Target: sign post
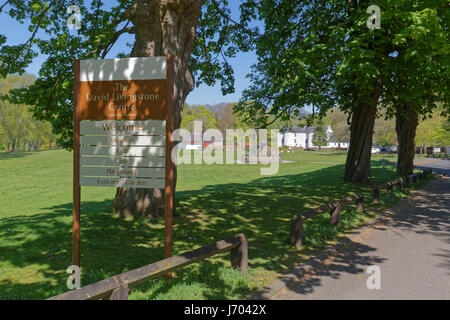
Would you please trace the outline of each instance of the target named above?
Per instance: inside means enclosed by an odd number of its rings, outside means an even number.
[[[73,221],[72,244],[72,264],[75,265],[80,266],[80,255],[81,257],[80,248],[80,222],[81,200],[80,173],[80,117],[79,100],[80,80],[79,82],[80,74],[80,61],[75,59],[74,68],[74,122],[73,151]]]
[[[97,60],[76,60],[74,64],[74,143],[73,194],[73,264],[80,267],[80,218],[81,186],[100,186],[109,187],[165,189],[165,258],[172,256],[172,226],[174,181],[173,166],[171,154],[173,148],[172,133],[174,129],[174,56],[155,57]]]

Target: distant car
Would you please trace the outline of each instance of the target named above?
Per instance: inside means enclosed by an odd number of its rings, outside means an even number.
[[[372,148],[371,151],[372,154],[376,154],[380,153],[380,149],[378,148]]]

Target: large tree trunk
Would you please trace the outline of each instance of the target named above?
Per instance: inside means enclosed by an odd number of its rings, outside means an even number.
[[[189,69],[189,62],[195,39],[197,24],[201,15],[201,8],[206,0],[135,0],[128,14],[136,30],[136,41],[131,55],[135,57],[162,56],[170,54],[175,56],[175,86],[174,90],[175,110],[174,118],[175,129],[180,127],[183,108],[186,97],[194,88],[194,79]],[[113,212],[123,216],[144,215],[154,217],[161,217],[164,213],[164,191],[159,189],[118,188],[112,206]],[[173,171],[176,184],[176,166]]]
[[[372,96],[371,103],[361,104],[353,109],[350,130],[350,143],[348,151],[344,176],[344,180],[348,182],[359,182],[366,183],[370,181],[370,166],[372,142],[377,106],[380,95],[380,89],[378,85],[376,85]]]
[[[408,103],[399,103],[396,107],[396,128],[398,143],[399,144],[398,151],[397,170],[397,174],[401,176],[406,176],[413,173],[413,164],[415,153],[415,148],[414,141],[416,133],[416,129],[418,124],[418,115],[414,108]]]

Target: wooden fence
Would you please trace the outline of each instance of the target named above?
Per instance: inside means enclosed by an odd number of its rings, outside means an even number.
[[[330,225],[337,225],[339,221],[341,206],[346,203],[352,202],[356,200],[356,207],[359,212],[364,211],[364,197],[361,193],[353,196],[348,197],[332,202],[320,207],[301,214],[296,215],[291,219],[290,242],[293,245],[298,248],[302,246],[304,237],[303,225],[305,220],[312,218],[325,212],[330,212]],[[374,186],[373,189],[373,203],[380,203],[381,189],[386,189],[390,195],[392,194],[395,186],[401,191],[405,187],[410,187],[412,182],[417,183],[419,179],[424,179],[433,172],[431,169],[426,169],[419,173],[412,174],[404,178],[397,178],[382,185]]]
[[[373,187],[373,203],[377,204],[380,202],[381,194],[381,189],[386,189],[389,194],[392,194],[396,185],[398,190],[403,190],[404,187],[409,188],[411,185],[411,183],[417,183],[419,180],[427,178],[432,172],[432,169],[423,169],[422,172],[409,175],[404,178],[398,178],[388,182],[382,185],[378,185]]]
[[[351,196],[341,199],[337,201],[331,202],[325,205],[307,212],[296,215],[291,219],[290,241],[291,245],[293,245],[298,248],[302,246],[304,237],[304,230],[303,225],[305,220],[312,218],[325,212],[330,212],[330,225],[337,225],[339,221],[340,215],[341,206],[346,203],[356,201],[356,207],[357,211],[362,212],[364,209],[364,196],[361,194],[356,194],[358,195]]]
[[[79,289],[73,290],[50,298],[47,300],[87,300],[100,299],[121,300],[127,300],[129,289],[148,280],[156,278],[175,270],[223,252],[231,251],[231,265],[236,268],[240,268],[242,273],[246,274],[248,269],[248,246],[246,236],[241,233],[227,239],[203,247],[144,266],[115,276],[86,286]]]

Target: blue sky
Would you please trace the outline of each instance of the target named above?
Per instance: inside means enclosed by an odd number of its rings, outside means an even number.
[[[257,59],[255,52],[237,54],[235,58],[229,60],[235,72],[235,93],[224,96],[222,95],[219,83],[211,87],[205,85],[201,85],[188,95],[187,104],[217,104],[223,102],[236,102],[240,99],[242,91],[247,88],[250,83],[246,76],[250,72],[250,68],[252,64],[256,63]],[[6,36],[8,40],[6,44],[10,45],[22,43],[28,39],[30,35],[26,24],[22,24],[12,19],[3,12],[0,15],[0,33]],[[114,57],[118,52],[130,52],[126,46],[126,42],[133,42],[134,36],[123,36],[118,42],[108,56],[108,58]],[[45,60],[45,56],[38,56],[26,71],[28,72],[37,75],[40,68],[40,64]],[[233,19],[239,20],[239,1],[230,0]]]

